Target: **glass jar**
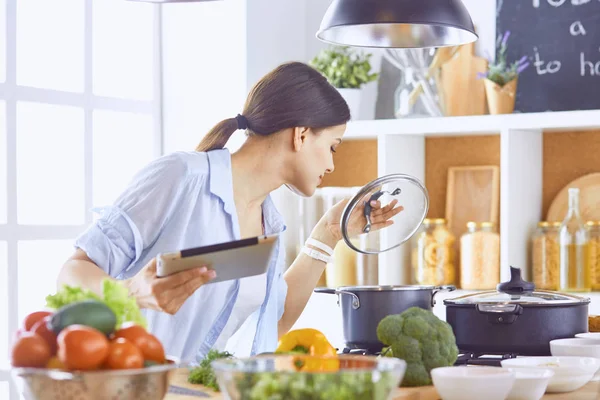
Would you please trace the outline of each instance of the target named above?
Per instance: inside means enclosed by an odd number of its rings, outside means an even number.
[[[540,221],[532,238],[532,254],[533,282],[538,290],[546,290],[557,291],[559,287],[559,264],[560,260],[559,253],[559,249],[558,234],[561,222],[554,222]]]
[[[560,275],[559,290],[566,292],[578,292],[591,290],[591,277],[589,265],[589,232],[581,217],[579,202],[579,188],[569,188],[569,210],[562,223],[559,232],[560,258]]]
[[[451,232],[447,228],[445,219],[439,218],[437,219],[428,219],[424,220],[422,230],[418,236],[417,241],[416,267],[415,274],[415,283],[421,285],[451,285],[455,283],[456,272],[454,262],[454,247],[455,238]]]
[[[588,228],[589,232],[589,265],[591,277],[592,285],[592,290],[596,291],[600,290],[600,221],[588,221],[586,224]]]
[[[493,222],[484,222],[480,223],[472,222],[467,222],[467,231],[461,238],[460,248],[461,260],[460,274],[461,278],[461,288],[469,290],[494,289],[499,282],[500,278],[500,237]]]

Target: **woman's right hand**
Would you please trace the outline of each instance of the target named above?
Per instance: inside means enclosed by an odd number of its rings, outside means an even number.
[[[130,295],[134,296],[137,302],[140,307],[168,313],[169,314],[175,314],[189,297],[199,288],[204,284],[215,278],[216,274],[214,270],[209,270],[205,267],[200,267],[189,270],[179,272],[169,276],[159,278],[156,274],[156,259],[154,258],[133,277],[125,280],[124,284],[128,287]]]

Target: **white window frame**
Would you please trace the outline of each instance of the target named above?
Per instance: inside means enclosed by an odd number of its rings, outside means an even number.
[[[162,103],[162,47],[161,5],[155,4],[146,5],[154,8],[154,23],[153,32],[154,54],[153,64],[154,72],[154,95],[151,101],[133,100],[97,96],[92,93],[92,35],[93,29],[92,0],[81,0],[85,2],[84,27],[84,77],[85,81],[83,94],[21,86],[16,84],[16,16],[17,0],[6,0],[6,83],[0,83],[0,100],[4,100],[6,105],[7,175],[7,224],[0,224],[0,241],[7,241],[8,283],[8,325],[0,328],[8,330],[8,344],[9,354],[13,336],[20,324],[18,317],[19,306],[17,245],[19,240],[48,240],[71,239],[82,233],[93,220],[92,211],[93,165],[92,114],[94,110],[106,110],[149,114],[154,117],[154,129],[153,134],[155,158],[163,154]],[[17,224],[17,210],[16,107],[17,101],[27,101],[79,107],[84,109],[84,129],[85,224],[76,226],[47,225],[41,226],[25,226]],[[0,360],[0,382],[10,382],[10,399],[19,400],[19,395],[11,378],[8,360]]]

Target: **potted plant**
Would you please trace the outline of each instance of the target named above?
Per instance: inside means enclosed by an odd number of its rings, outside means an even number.
[[[310,61],[310,65],[322,73],[333,86],[337,88],[348,104],[352,118],[357,120],[361,104],[363,86],[368,83],[374,81],[378,78],[378,73],[371,73],[371,68],[370,59],[372,54],[359,53],[351,49],[347,46],[332,46],[323,50]]]
[[[510,31],[506,31],[503,35],[499,35],[496,43],[497,53],[495,62],[489,61],[487,72],[481,75],[485,80],[486,95],[490,114],[504,114],[513,113],[515,104],[517,87],[519,74],[529,66],[528,57],[524,56],[520,59],[511,63],[507,61],[506,53],[507,49],[507,42],[510,35]]]

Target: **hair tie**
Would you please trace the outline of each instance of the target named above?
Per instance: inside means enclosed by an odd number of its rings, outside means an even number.
[[[248,123],[247,118],[240,114],[238,114],[235,118],[237,122],[238,129],[245,130],[248,128]]]

